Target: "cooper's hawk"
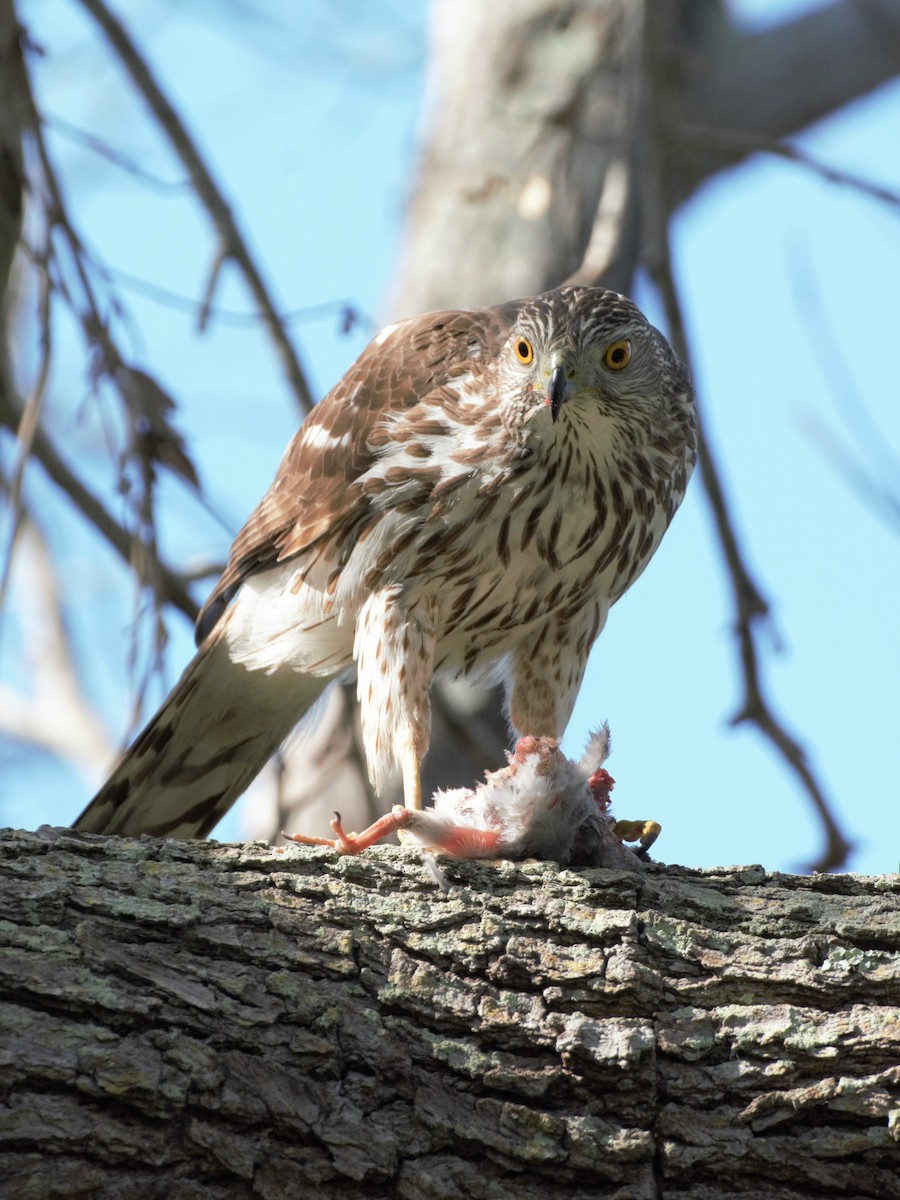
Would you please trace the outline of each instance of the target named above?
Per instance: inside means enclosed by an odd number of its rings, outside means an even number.
[[[505,680],[511,725],[520,734],[558,737],[568,721],[592,645],[611,607],[644,569],[684,495],[697,450],[694,402],[687,371],[635,306],[616,292],[586,287],[564,287],[539,296],[481,310],[431,313],[385,328],[313,411],[290,443],[272,485],[234,541],[227,567],[198,617],[198,652],[167,699],[74,826],[105,833],[205,836],[331,681],[357,673],[363,741],[372,782],[378,790],[396,766],[402,770],[406,805],[420,807],[419,763],[430,741],[430,685],[435,671]]]

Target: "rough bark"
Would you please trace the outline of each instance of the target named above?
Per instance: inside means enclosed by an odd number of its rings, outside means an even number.
[[[46,829],[0,838],[0,1192],[5,1197],[166,1198],[421,1197],[550,1200],[555,1197],[684,1198],[900,1197],[898,1161],[900,878],[790,877],[752,867],[705,871],[651,865],[639,876],[600,870],[568,871],[543,863],[445,864],[451,890],[442,891],[412,852],[387,848],[350,860],[319,850],[99,838]]]

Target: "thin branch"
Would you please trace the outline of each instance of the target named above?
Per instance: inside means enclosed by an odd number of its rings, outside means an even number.
[[[210,314],[213,308],[213,301],[216,289],[220,281],[222,269],[228,258],[227,246],[220,241],[209,272],[209,277],[198,312],[197,323],[198,332],[204,333],[208,325]]]
[[[852,458],[822,424],[808,423],[817,441],[863,501],[891,523],[896,533],[900,509],[900,497],[890,484],[900,478],[900,465],[882,431],[871,414],[858,386],[853,372],[842,349],[842,337],[829,321],[812,264],[802,245],[796,242],[791,248],[789,278],[798,312],[802,314],[801,326],[848,437],[854,441],[864,458],[874,465],[880,459],[880,470],[874,468],[887,483],[878,483],[853,462]]]
[[[769,606],[750,574],[744,560],[730,515],[730,506],[725,494],[711,446],[701,422],[698,460],[701,478],[713,515],[715,527],[728,569],[735,608],[735,628],[744,686],[744,701],[731,724],[752,723],[769,739],[798,778],[817,810],[825,835],[826,847],[812,869],[822,871],[835,870],[844,865],[853,845],[839,828],[831,806],[809,763],[805,750],[772,713],[760,682],[757,634],[760,624],[769,618]],[[653,272],[663,297],[672,344],[679,356],[690,366],[690,353],[670,263],[666,257],[664,267]]]
[[[44,126],[75,142],[85,146],[94,153],[110,162],[124,172],[156,191],[182,193],[190,190],[191,186],[190,181],[186,179],[171,181],[162,179],[122,152],[112,147],[100,138],[56,115],[42,114],[42,122]]]
[[[672,137],[685,151],[700,150],[707,159],[712,152],[721,155],[724,166],[757,153],[768,154],[796,164],[817,175],[826,181],[853,189],[868,197],[892,207],[900,209],[900,193],[819,161],[796,146],[781,140],[746,132],[728,130],[691,123],[686,123],[673,130]]]
[[[226,567],[226,562],[222,560],[209,561],[204,559],[192,565],[186,566],[179,572],[179,579],[186,584],[195,583],[210,579],[215,580],[222,574]]]
[[[814,412],[807,411],[800,415],[800,426],[832,466],[836,473],[859,501],[884,522],[895,536],[900,530],[900,493],[891,491],[890,487],[873,479],[868,468],[860,464],[848,451],[842,439]]]
[[[735,629],[744,687],[744,701],[731,723],[752,723],[771,742],[798,779],[815,807],[825,834],[826,846],[812,869],[823,871],[841,868],[853,847],[838,825],[831,806],[811,766],[804,748],[772,713],[760,680],[758,630],[769,618],[769,605],[751,575],[743,556],[716,461],[698,411],[700,476],[709,502],[732,587],[735,610]],[[648,60],[646,78],[655,84],[655,94],[648,97],[646,157],[650,185],[646,188],[648,229],[648,266],[662,296],[667,318],[669,338],[675,351],[690,368],[691,356],[671,261],[668,221],[672,206],[664,148],[676,145],[677,111],[665,26],[667,16],[652,6],[648,10],[646,49]]]
[[[105,279],[161,305],[196,316],[199,324],[204,314],[204,302],[144,279],[120,268],[98,267]],[[377,332],[376,323],[349,299],[335,299],[286,311],[279,314],[279,321],[286,326],[299,322],[313,321],[334,314],[340,317],[341,332],[346,333],[358,325],[373,333]],[[246,327],[260,323],[264,319],[260,313],[241,311],[212,304],[207,311],[219,322],[237,327]]]
[[[122,25],[101,0],[81,0],[82,4],[99,25],[140,93],[148,104],[189,174],[198,197],[206,209],[229,256],[241,270],[258,306],[302,415],[310,412],[313,400],[296,352],[280,319],[275,305],[226,201],[183,123],[153,77],[149,67]]]
[[[30,113],[30,133],[35,146],[49,200],[46,217],[49,229],[46,274],[49,280],[51,263],[56,263],[59,272],[54,286],[68,303],[79,323],[89,350],[94,355],[90,374],[95,384],[101,375],[107,376],[118,389],[129,432],[129,446],[120,463],[120,490],[128,498],[137,521],[137,528],[130,542],[130,561],[135,573],[139,594],[145,587],[150,589],[155,610],[153,664],[159,664],[167,636],[160,612],[163,595],[153,502],[156,464],[145,452],[139,433],[141,414],[124,382],[136,374],[123,360],[98,302],[89,267],[90,258],[68,214],[62,189],[50,158],[38,109],[26,76],[23,86],[24,98]],[[53,247],[52,235],[57,230],[67,247],[82,292],[85,309],[75,303],[65,284],[63,263]],[[130,660],[136,674],[138,625],[135,623]],[[134,489],[127,467],[134,468],[139,485]]]
[[[564,281],[568,284],[592,284],[602,279],[603,285],[618,290],[627,290],[636,253],[633,244],[639,233],[639,220],[634,200],[635,190],[633,183],[634,164],[615,158],[608,166],[589,237],[580,266]]]
[[[50,438],[39,428],[35,434],[32,447],[32,457],[39,462],[49,477],[66,495],[128,565],[133,565],[132,534],[110,515],[100,500],[91,493],[74,474],[59,455]],[[181,577],[160,561],[159,570],[162,596],[194,623],[199,611],[199,606],[190,595]],[[15,431],[21,414],[12,408],[5,388],[0,394],[0,423]]]
[[[713,173],[753,152],[752,137],[759,135],[775,140],[798,133],[897,77],[900,61],[900,7],[895,0],[831,0],[794,19],[786,19],[762,31],[750,33],[739,31],[730,5],[717,0],[709,3],[658,4],[649,7],[689,14],[694,20],[684,20],[670,43],[679,50],[678,81],[667,100],[679,102],[679,117],[704,126],[712,113],[719,129],[752,136],[746,151],[737,140],[732,141],[733,154],[705,160],[699,153],[684,161],[672,158],[670,172],[679,203]],[[677,121],[670,124],[668,136],[678,137]]]
[[[48,238],[58,229],[68,246],[89,313],[88,317],[81,313],[70,299],[70,305],[78,318],[89,343],[95,342],[99,344],[105,357],[113,364],[118,361],[119,355],[109,336],[106,324],[100,316],[100,309],[87,265],[90,257],[67,214],[67,206],[43,136],[43,126],[30,84],[30,79],[26,76],[23,89],[23,99],[28,106],[30,131],[36,149],[44,184],[47,190],[49,201],[47,205]],[[57,282],[57,289],[64,293],[62,282],[62,265],[57,254],[53,252],[51,243],[47,270],[49,275],[49,261],[56,260],[61,275]],[[36,264],[39,268],[43,265],[37,259]]]
[[[74,763],[91,785],[114,758],[115,749],[108,733],[86,699],[72,651],[71,639],[66,627],[65,606],[57,572],[43,534],[28,515],[22,523],[22,552],[15,561],[20,575],[15,586],[28,600],[18,606],[22,628],[21,649],[28,675],[27,691],[0,683],[0,730],[11,737],[28,742]]]
[[[16,430],[18,453],[8,487],[8,503],[11,516],[8,544],[0,573],[0,614],[4,611],[17,538],[25,512],[23,500],[23,487],[25,467],[31,452],[38,428],[50,374],[52,355],[52,342],[50,312],[50,298],[51,290],[48,261],[51,252],[49,241],[50,233],[48,228],[42,257],[46,268],[39,273],[38,315],[39,329],[38,343],[39,357],[36,378],[28,398],[22,409]]]

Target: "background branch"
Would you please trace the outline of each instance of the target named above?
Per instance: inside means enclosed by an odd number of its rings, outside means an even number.
[[[148,65],[121,23],[100,0],[79,0],[100,26],[120,61],[151,110],[187,170],[198,199],[207,211],[221,240],[216,259],[224,255],[238,266],[257,304],[301,414],[309,412],[313,404],[312,396],[296,352],[263,280],[261,272],[249,251],[232,212],[197,147],[174,108],[157,83]]]
[[[11,569],[21,523],[25,513],[23,490],[23,483],[26,465],[32,451],[46,394],[51,364],[50,280],[49,269],[50,245],[48,240],[42,251],[43,271],[39,272],[38,335],[38,365],[30,395],[22,407],[20,417],[14,432],[17,443],[16,460],[8,483],[5,489],[9,506],[9,534],[0,569],[0,615],[4,610]]]
[[[27,514],[23,517],[20,552],[16,555],[16,589],[28,600],[19,606],[21,640],[28,680],[24,689],[0,681],[0,731],[8,738],[32,745],[76,766],[91,787],[114,760],[116,749],[108,733],[86,699],[72,651],[71,638],[65,616],[64,599],[51,552],[41,531]]]
[[[133,535],[110,514],[103,504],[81,481],[60,456],[48,435],[39,429],[35,433],[32,445],[32,458],[39,462],[49,477],[84,516],[93,528],[99,533],[127,564],[133,565]],[[161,561],[159,565],[160,595],[194,623],[200,606],[193,600],[179,575]],[[19,415],[5,388],[0,397],[0,423],[14,432],[18,426]]]
[[[708,126],[713,113],[715,130],[734,138],[730,152],[723,157],[721,147],[705,161],[696,155],[669,162],[669,182],[673,206],[682,203],[712,174],[743,161],[753,150],[754,137],[776,141],[802,130],[896,77],[900,66],[900,7],[892,0],[838,0],[759,32],[747,32],[736,26],[724,0],[680,0],[667,8],[674,18],[669,27],[670,47],[678,57],[672,84],[677,89],[682,120],[689,126]],[[651,3],[646,6],[650,16],[658,6]]]
[[[750,574],[740,546],[722,478],[702,420],[702,404],[698,398],[699,443],[698,466],[731,585],[735,614],[734,627],[744,688],[743,703],[731,723],[754,725],[778,752],[810,798],[822,827],[825,843],[822,852],[809,869],[822,871],[835,870],[844,864],[853,846],[839,827],[832,808],[802,746],[774,715],[761,683],[758,640],[760,631],[770,619],[769,605]],[[645,260],[663,299],[670,341],[677,354],[690,368],[691,356],[671,261],[668,228],[669,215],[673,210],[668,163],[673,145],[677,144],[679,124],[679,99],[670,84],[674,74],[671,52],[671,29],[661,9],[648,11],[647,33],[648,77],[655,85],[647,94],[647,128],[646,159],[649,175],[645,194],[650,198],[645,208],[650,236],[646,239]]]

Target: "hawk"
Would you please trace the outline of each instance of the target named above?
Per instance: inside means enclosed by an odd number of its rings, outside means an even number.
[[[689,374],[661,335],[626,297],[602,288],[567,286],[534,297],[476,310],[435,312],[391,325],[379,333],[301,426],[288,446],[272,484],[237,536],[226,568],[197,619],[197,653],[164,703],[74,825],[91,832],[201,837],[210,831],[330,683],[356,674],[366,761],[376,791],[400,768],[406,806],[420,809],[419,764],[430,742],[430,687],[435,673],[504,680],[510,724],[519,736],[559,737],[568,722],[591,648],[612,606],[646,567],[683,497],[696,455],[696,418]]]

